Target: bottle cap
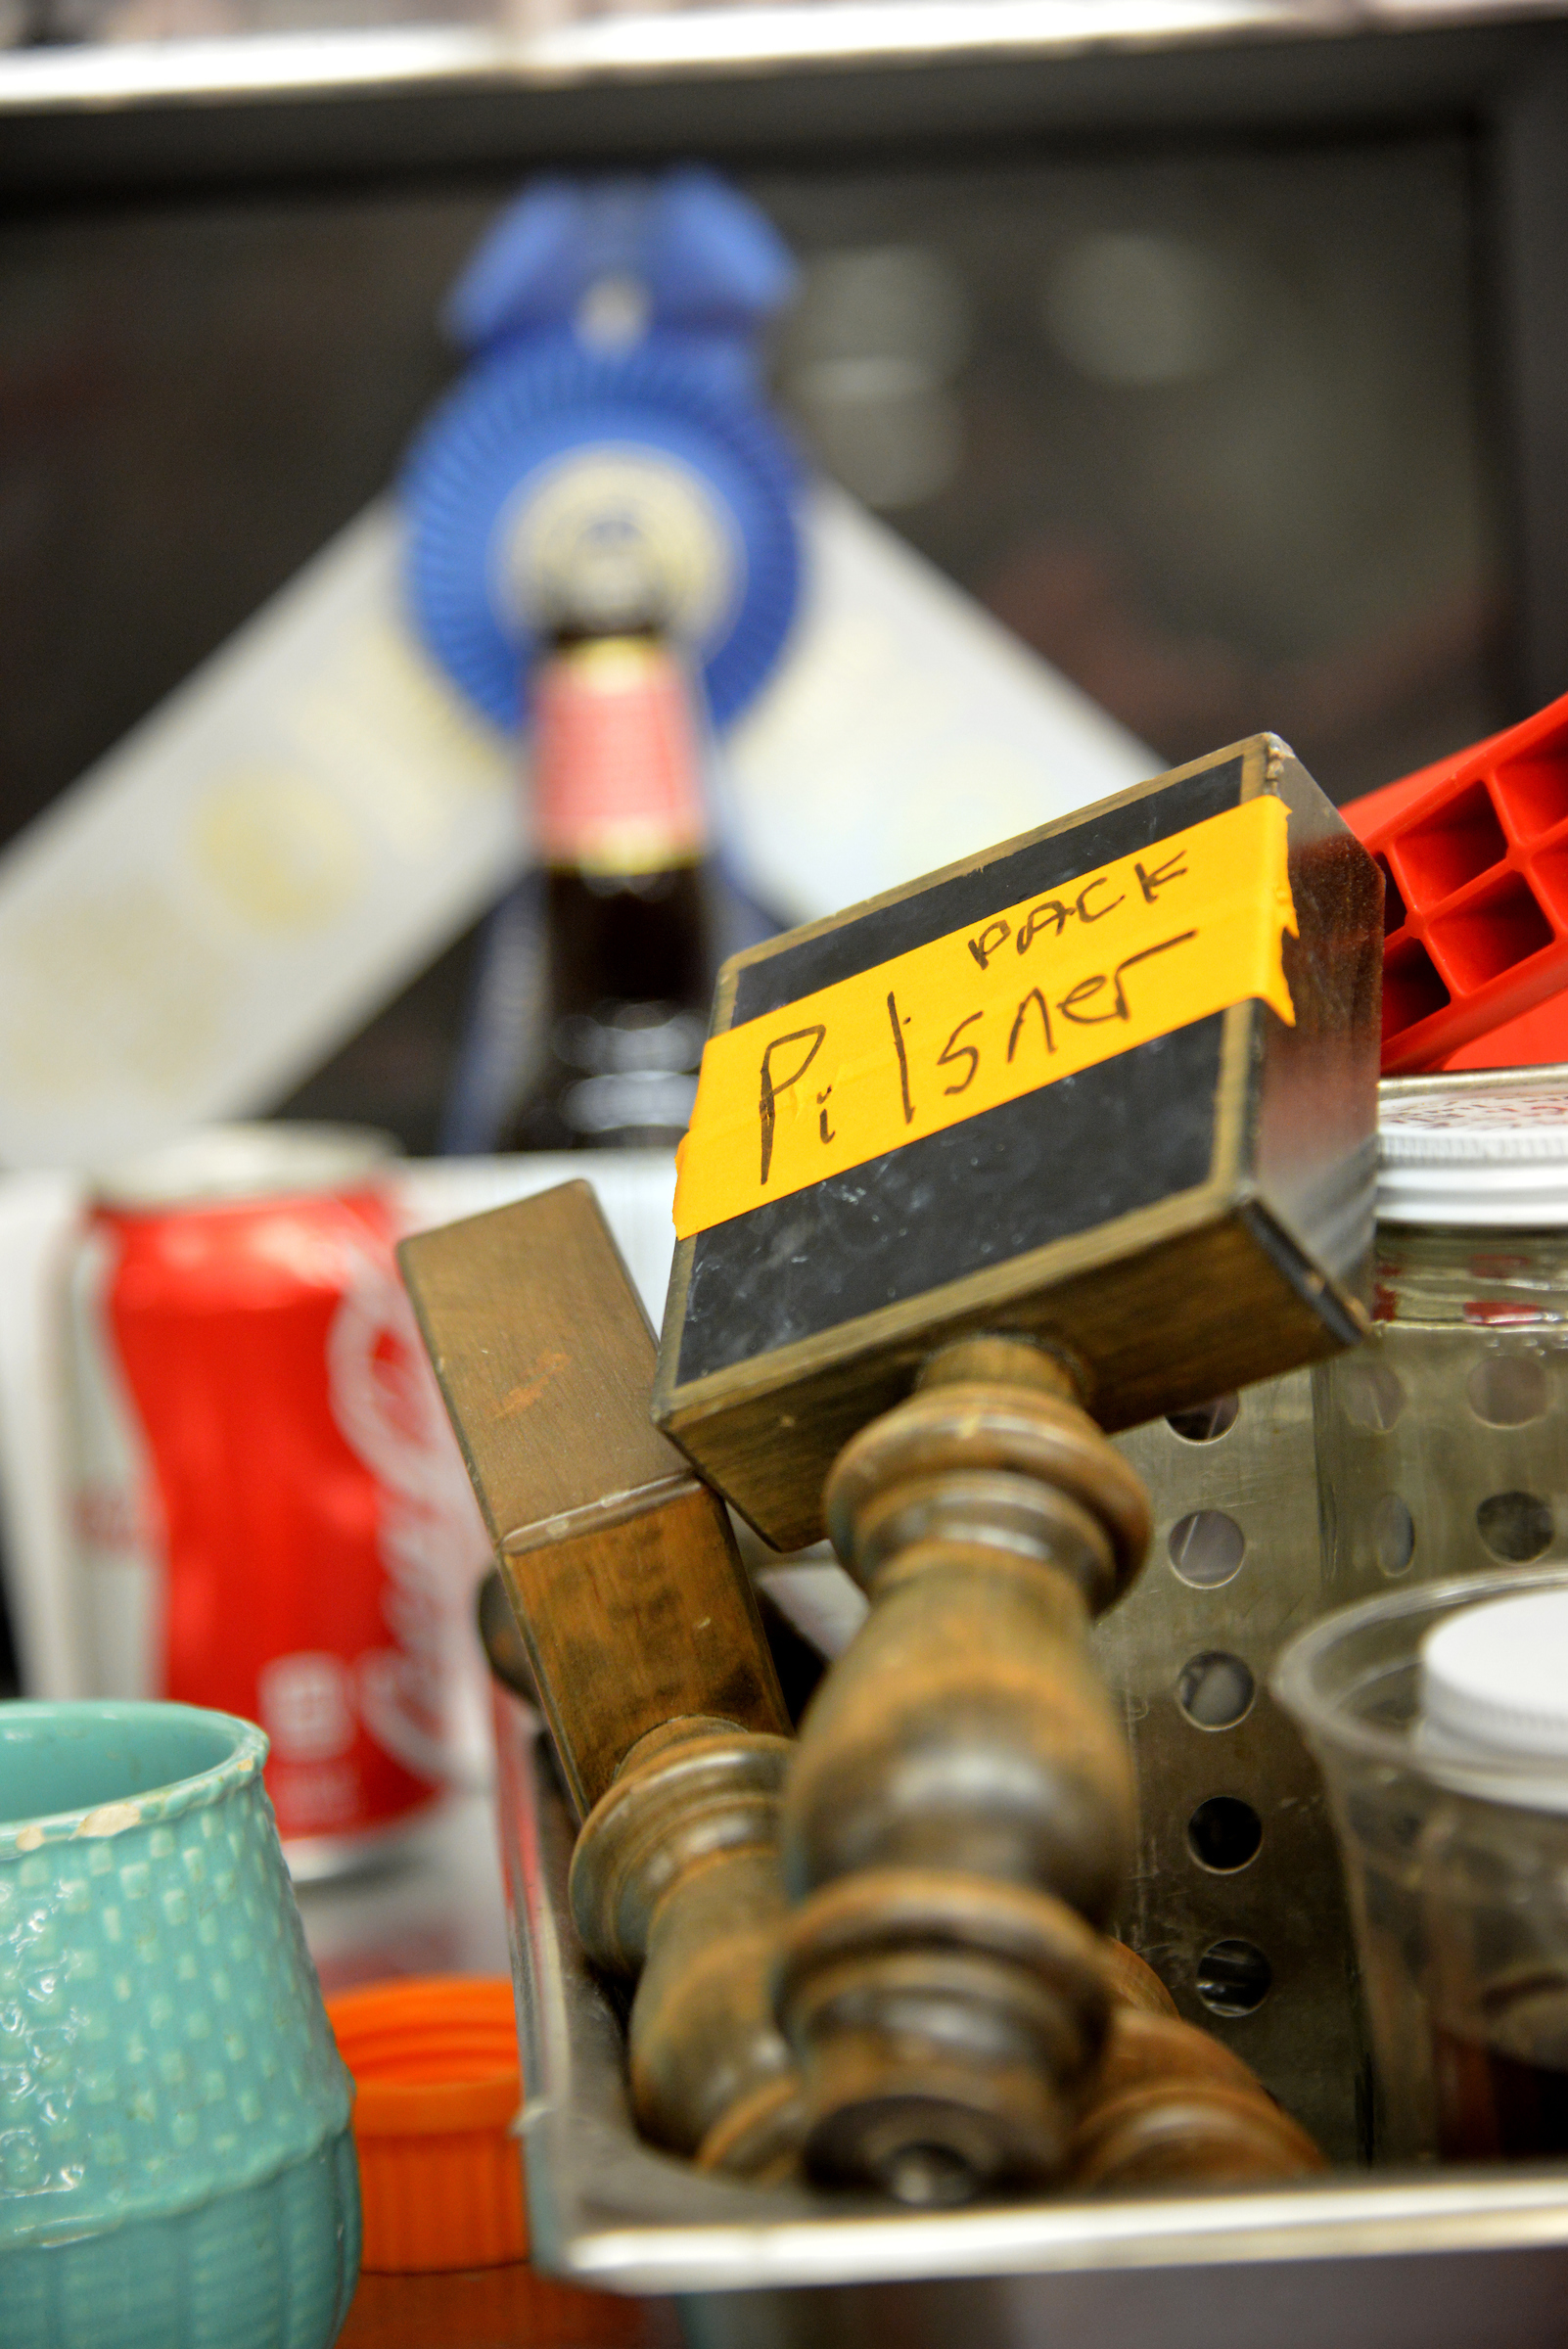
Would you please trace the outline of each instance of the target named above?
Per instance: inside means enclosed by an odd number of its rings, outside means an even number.
[[[1519,1593],[1464,1607],[1442,1620],[1425,1635],[1420,1648],[1421,1743],[1428,1753],[1478,1762],[1542,1762],[1561,1767],[1518,1786],[1514,1798],[1533,1807],[1568,1808],[1568,1590],[1556,1589]]]
[[[512,2129],[523,2100],[512,1986],[505,1978],[441,1977],[382,1983],[327,2000],[328,2016],[357,2090],[353,2125],[360,2169],[365,2272],[423,2273],[499,2265],[523,2259],[528,2247],[520,2148]]]
[[[1568,1226],[1568,1065],[1483,1075],[1386,1082],[1380,1089],[1377,1210],[1379,1221],[1403,1224],[1553,1228]]]

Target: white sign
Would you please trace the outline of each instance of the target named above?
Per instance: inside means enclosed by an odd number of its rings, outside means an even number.
[[[401,612],[401,522],[390,500],[371,507],[228,643],[0,855],[0,1164],[23,1167],[96,1165],[208,1122],[264,1111],[289,1092],[484,911],[528,857],[526,799],[519,749],[476,716],[416,643]],[[819,484],[806,505],[804,607],[779,673],[723,746],[720,819],[751,893],[786,920],[808,920],[1102,797],[1156,771],[1160,761],[842,492]]]

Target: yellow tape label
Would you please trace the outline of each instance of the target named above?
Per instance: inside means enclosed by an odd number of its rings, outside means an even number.
[[[1250,998],[1263,999],[1289,1025],[1295,1015],[1282,965],[1282,933],[1297,930],[1287,865],[1287,812],[1280,800],[1264,795],[1089,873],[710,1038],[705,1049],[692,1124],[681,1149],[674,1221],[681,1239],[819,1182]]]

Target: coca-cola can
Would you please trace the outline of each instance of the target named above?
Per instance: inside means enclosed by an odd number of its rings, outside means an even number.
[[[478,1519],[392,1257],[399,1221],[387,1137],[351,1128],[284,1125],[211,1129],[100,1176],[69,1279],[68,1360],[72,1440],[69,1493],[86,1678],[103,1695],[166,1697],[258,1720],[272,1742],[265,1777],[295,1876],[321,1876],[360,1863],[411,1824],[442,1785],[454,1566],[474,1565]]]

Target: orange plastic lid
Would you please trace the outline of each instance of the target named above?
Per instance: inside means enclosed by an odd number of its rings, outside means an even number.
[[[374,2272],[416,2272],[491,2265],[523,2257],[527,2247],[519,2149],[512,2129],[523,2097],[512,1991],[508,1979],[452,1977],[390,1981],[329,1998],[326,2010],[357,2091],[353,2124],[360,2163],[365,2269]]]

